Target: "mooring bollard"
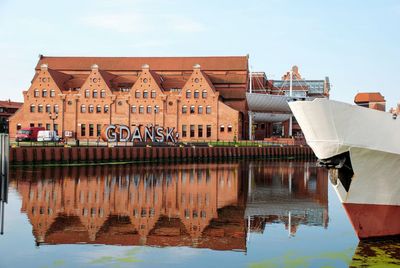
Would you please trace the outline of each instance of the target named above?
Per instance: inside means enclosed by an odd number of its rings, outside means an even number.
[[[0,223],[0,234],[2,235],[4,232],[4,204],[8,202],[8,184],[9,162],[9,136],[6,134],[0,134],[0,218],[1,216]]]

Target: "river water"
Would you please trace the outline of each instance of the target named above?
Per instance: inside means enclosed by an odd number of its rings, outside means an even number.
[[[4,233],[0,238],[0,267],[199,267],[354,267],[380,265],[387,267],[400,265],[400,244],[399,240],[359,242],[345,213],[333,189],[329,184],[327,171],[310,162],[240,161],[232,162],[122,165],[104,165],[73,167],[59,167],[12,169],[10,175],[8,203],[5,207],[4,224]]]

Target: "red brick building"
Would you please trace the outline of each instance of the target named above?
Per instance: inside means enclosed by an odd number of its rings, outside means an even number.
[[[110,124],[121,124],[133,127],[155,126],[172,127],[180,134],[180,140],[230,140],[247,138],[247,118],[246,93],[248,82],[248,56],[224,57],[101,57],[52,57],[40,56],[31,85],[24,93],[24,105],[10,120],[10,137],[14,138],[18,128],[34,126],[58,131],[59,135],[63,135],[67,132],[72,132],[74,138],[96,140],[104,126]]]
[[[0,101],[0,133],[8,133],[9,129],[9,117],[13,115],[23,104],[23,103],[18,102],[14,102],[10,100],[6,100],[4,101]]]
[[[354,101],[358,106],[384,111],[386,110],[386,102],[383,96],[378,92],[370,92],[366,93],[359,93],[355,96]]]

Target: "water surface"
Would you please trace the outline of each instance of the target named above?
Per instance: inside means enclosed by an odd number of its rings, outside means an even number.
[[[364,265],[400,265],[400,243],[394,240],[383,242],[359,242],[332,187],[328,184],[327,171],[306,162],[238,161],[224,163],[114,165],[74,167],[15,169],[10,173],[9,201],[5,208],[5,234],[0,237],[0,267],[88,267],[219,267],[223,265],[227,267],[358,267]]]

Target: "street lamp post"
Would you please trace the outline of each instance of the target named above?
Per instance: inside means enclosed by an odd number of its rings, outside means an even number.
[[[53,130],[55,130],[54,128],[55,124],[55,120],[58,118],[58,114],[57,111],[54,115],[52,112],[48,112],[50,113],[48,114],[50,119],[52,120],[53,126]],[[58,133],[57,134],[58,136]]]

